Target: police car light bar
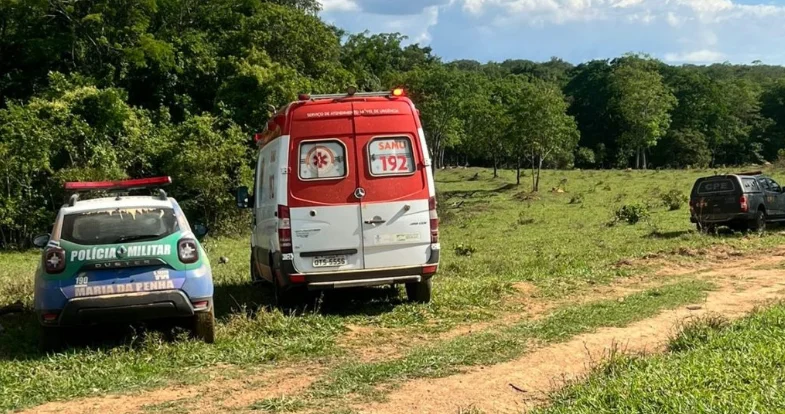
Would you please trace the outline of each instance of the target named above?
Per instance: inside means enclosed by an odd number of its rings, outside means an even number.
[[[168,176],[158,177],[138,179],[94,182],[65,182],[65,190],[74,191],[80,191],[103,190],[107,191],[118,190],[126,190],[147,188],[167,185],[172,183],[172,179]]]

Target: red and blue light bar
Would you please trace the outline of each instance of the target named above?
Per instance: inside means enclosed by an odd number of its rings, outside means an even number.
[[[66,182],[64,188],[69,191],[85,191],[102,190],[106,191],[139,189],[164,186],[172,183],[171,177],[167,176],[158,177],[124,180],[87,182]]]

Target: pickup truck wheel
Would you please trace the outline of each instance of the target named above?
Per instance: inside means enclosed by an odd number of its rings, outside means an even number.
[[[197,312],[193,317],[192,333],[193,337],[209,344],[214,343],[215,337],[215,325],[214,308],[207,312]]]
[[[762,233],[766,230],[766,215],[764,210],[758,210],[756,214],[749,227],[751,231]]]
[[[432,285],[432,281],[429,277],[429,279],[419,282],[410,283],[406,283],[406,291],[408,300],[412,302],[421,303],[428,303],[431,301]]]
[[[64,346],[63,333],[61,328],[57,327],[49,327],[41,326],[39,332],[39,349],[43,352],[52,352],[61,350]]]
[[[704,223],[698,223],[696,224],[697,230],[702,233],[710,234],[714,234],[716,231],[716,225]]]

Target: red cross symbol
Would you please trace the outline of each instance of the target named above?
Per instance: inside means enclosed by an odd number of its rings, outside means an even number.
[[[316,152],[316,153],[313,158],[313,164],[318,168],[323,168],[327,166],[328,164],[328,156],[325,154],[321,152]]]

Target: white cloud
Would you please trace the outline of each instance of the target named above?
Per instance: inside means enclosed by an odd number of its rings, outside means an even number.
[[[704,49],[701,50],[683,53],[667,53],[664,57],[667,62],[678,63],[709,63],[722,61],[726,58],[725,54],[715,51]]]
[[[322,8],[323,12],[340,12],[355,11],[359,10],[359,6],[352,0],[321,0]]]

